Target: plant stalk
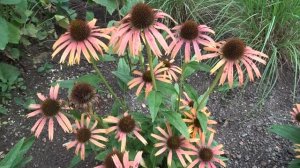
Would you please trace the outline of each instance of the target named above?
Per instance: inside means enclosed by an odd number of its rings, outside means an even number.
[[[148,43],[146,43],[147,53],[148,59],[150,70],[152,80],[152,84],[153,84],[155,90],[157,90],[155,76],[154,77],[153,62],[153,58],[152,54],[151,49]]]

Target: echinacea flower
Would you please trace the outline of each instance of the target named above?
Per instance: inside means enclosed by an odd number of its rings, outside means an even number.
[[[180,99],[180,102],[183,104],[179,107],[180,109],[181,110],[187,108],[189,109],[194,108],[195,103],[194,100],[192,100],[186,92],[183,92],[183,93],[185,97],[185,99]]]
[[[137,70],[134,70],[133,73],[134,74],[138,76],[130,81],[129,81],[127,85],[128,85],[129,89],[131,89],[136,86],[139,85],[137,90],[136,93],[137,97],[139,95],[144,85],[145,87],[145,96],[147,97],[150,92],[152,91],[153,87],[151,72],[148,66],[148,69],[144,72],[143,73]],[[163,68],[161,68],[161,65],[158,65],[153,69],[155,80],[159,80],[163,82],[169,83],[173,82],[169,79],[168,80],[168,76],[159,73],[161,73],[169,69],[167,67]]]
[[[119,56],[124,55],[127,45],[129,51],[131,55],[136,56],[140,54],[142,46],[142,42],[149,45],[152,51],[155,56],[161,56],[162,54],[159,48],[159,43],[166,52],[168,49],[168,45],[165,39],[159,31],[159,30],[163,30],[168,33],[172,37],[173,37],[172,33],[167,26],[158,21],[167,17],[172,18],[167,14],[163,12],[156,9],[152,9],[149,5],[143,3],[139,3],[132,7],[131,12],[124,17],[120,22],[116,31],[112,35],[110,42],[110,44],[114,49]]]
[[[166,123],[167,132],[163,129],[160,127],[156,127],[156,128],[161,134],[162,135],[152,134],[151,135],[152,137],[159,141],[159,142],[154,144],[154,147],[159,148],[160,148],[155,154],[155,156],[158,156],[167,151],[168,155],[167,160],[167,164],[170,168],[173,158],[173,152],[176,153],[177,156],[183,166],[186,167],[186,162],[182,155],[186,156],[186,157],[191,163],[191,159],[189,156],[185,151],[183,148],[190,148],[191,144],[181,135],[182,136],[175,135],[173,134],[169,123]]]
[[[104,148],[106,146],[98,141],[108,142],[107,141],[109,140],[105,137],[98,134],[102,133],[106,133],[106,130],[104,129],[96,129],[98,122],[96,119],[92,126],[91,121],[91,120],[89,116],[84,119],[85,115],[86,114],[82,114],[81,116],[81,120],[79,121],[77,120],[75,121],[76,125],[76,130],[75,128],[73,132],[74,132],[76,136],[76,140],[74,140],[64,144],[64,146],[68,149],[72,148],[76,146],[75,153],[77,155],[78,155],[80,150],[80,156],[83,161],[85,158],[85,145],[89,142],[93,143],[95,145],[100,148]]]
[[[212,133],[209,138],[207,143],[206,144],[205,134],[201,133],[200,137],[201,139],[196,141],[196,147],[194,146],[193,145],[190,149],[193,151],[188,151],[189,155],[196,156],[197,158],[186,168],[195,168],[193,167],[206,168],[204,167],[208,166],[208,168],[216,168],[214,162],[216,162],[223,166],[224,167],[226,167],[225,163],[219,158],[218,157],[222,154],[224,154],[224,151],[220,149],[224,148],[222,147],[224,146],[220,144],[216,146],[212,146],[212,145],[214,134]],[[199,164],[199,166],[195,166],[198,162]]]
[[[176,60],[172,59],[170,60],[166,59],[162,61],[157,65],[159,66],[167,68],[168,69],[164,71],[164,75],[167,76],[168,76],[169,79],[176,81],[178,80],[178,75],[177,77],[176,73],[181,74],[182,72],[181,68],[175,65],[174,62]]]
[[[113,116],[108,116],[107,118],[103,119],[104,122],[116,124],[116,125],[111,127],[107,129],[107,133],[114,131],[116,132],[116,139],[117,137],[118,141],[121,141],[121,152],[124,152],[126,147],[126,140],[128,135],[132,133],[145,145],[147,144],[147,141],[143,138],[139,132],[142,130],[138,127],[138,126],[136,121],[132,118],[132,116],[127,113],[129,112],[125,112],[123,117],[122,118],[118,118]]]
[[[295,144],[295,150],[294,151],[296,152],[296,156],[294,156],[298,159],[300,159],[300,144]]]
[[[46,97],[40,93],[37,93],[38,98],[42,101],[40,104],[31,104],[30,103],[29,108],[34,110],[36,110],[32,112],[28,114],[27,113],[27,118],[35,116],[40,114],[42,115],[40,119],[36,121],[36,122],[32,128],[31,127],[31,132],[35,132],[35,136],[38,138],[40,135],[47,121],[48,120],[49,120],[48,125],[48,134],[49,140],[53,141],[54,131],[54,119],[55,117],[61,127],[64,131],[65,132],[69,132],[72,130],[72,126],[68,118],[61,112],[62,108],[60,101],[58,100],[59,84],[54,87],[51,86],[49,94],[49,98]]]
[[[185,111],[184,114],[187,118],[182,120],[186,123],[187,123],[189,132],[190,133],[192,138],[195,138],[198,132],[203,132],[203,130],[201,126],[200,122],[197,117],[197,112],[195,108],[192,108],[190,111],[190,112]],[[217,133],[216,132],[213,128],[209,127],[209,125],[213,125],[218,123],[214,120],[209,119],[211,113],[208,111],[207,106],[200,111],[204,114],[205,114],[208,119],[207,122],[207,130],[208,130],[213,133]]]
[[[289,113],[293,116],[292,117],[293,122],[298,123],[300,123],[300,104],[296,104],[295,107],[294,107],[292,112]]]
[[[117,168],[113,160],[112,156],[116,156],[120,159],[123,159],[124,153],[125,152],[120,152],[115,149],[113,149],[113,151],[107,154],[101,165],[94,167],[95,168]]]
[[[78,108],[88,109],[88,108],[93,106],[93,104],[98,102],[99,100],[99,99],[94,88],[89,84],[87,83],[76,83],[73,87],[73,88],[70,95],[70,100],[73,105]]]
[[[189,62],[191,57],[191,45],[194,50],[197,57],[200,57],[201,55],[199,44],[206,46],[210,43],[214,43],[213,39],[206,34],[210,33],[214,34],[215,32],[211,29],[205,25],[198,25],[195,21],[191,20],[189,20],[187,21],[181,25],[176,26],[171,30],[175,30],[175,38],[170,45],[167,54],[171,54],[171,58],[175,58],[175,57],[182,46],[184,46],[185,52],[184,56],[185,58],[185,62]]]
[[[265,65],[266,63],[267,55],[261,52],[255,50],[250,47],[245,45],[243,41],[237,38],[233,38],[226,41],[216,42],[218,43],[213,43],[209,46],[203,48],[207,51],[214,52],[202,56],[197,59],[202,60],[212,58],[220,56],[221,60],[211,69],[211,75],[215,72],[223,66],[224,66],[222,75],[219,84],[222,85],[228,77],[228,82],[230,87],[234,86],[233,85],[234,75],[234,66],[236,67],[238,75],[239,83],[240,87],[244,81],[244,77],[242,68],[240,67],[242,63],[246,68],[250,81],[254,81],[253,69],[256,75],[259,79],[262,76],[258,68],[254,62],[255,61],[259,62]]]
[[[121,159],[117,156],[119,155],[114,155],[112,156],[113,160],[114,163],[117,168],[138,168],[140,164],[140,163],[142,160],[142,153],[144,152],[140,151],[139,151],[135,157],[134,161],[129,161],[129,155],[127,150],[122,158]]]
[[[89,22],[83,20],[78,19],[71,21],[68,31],[65,33],[54,43],[53,47],[54,53],[53,51],[52,58],[53,58],[61,51],[64,49],[59,63],[64,63],[69,55],[68,65],[79,64],[81,55],[83,54],[87,61],[90,63],[92,59],[99,60],[97,51],[103,56],[103,48],[105,51],[109,49],[106,44],[102,42],[99,38],[102,37],[108,39],[111,37],[106,34],[104,29],[101,29],[95,26],[97,20],[95,18]]]

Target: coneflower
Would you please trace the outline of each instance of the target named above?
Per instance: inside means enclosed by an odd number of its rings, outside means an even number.
[[[200,43],[201,44],[205,46],[206,46],[210,43],[214,43],[214,40],[206,34],[209,33],[214,34],[215,32],[211,29],[205,25],[201,25],[192,20],[189,20],[184,23],[178,26],[176,26],[171,30],[175,30],[174,34],[175,38],[170,45],[167,54],[171,53],[171,57],[174,58],[183,45],[185,53],[184,55],[185,59],[185,63],[190,61],[191,53],[191,46],[195,52],[196,57],[201,57]]]
[[[300,124],[300,104],[296,104],[294,108],[292,109],[294,110],[289,113],[292,115],[292,121],[296,123]]]
[[[107,30],[98,28],[99,27],[95,26],[97,20],[95,18],[89,22],[79,19],[71,21],[68,31],[65,33],[54,43],[53,47],[54,53],[53,51],[52,58],[53,58],[61,51],[63,51],[60,61],[60,63],[64,63],[69,56],[68,65],[79,64],[81,55],[83,54],[87,61],[91,62],[92,59],[99,60],[98,53],[103,55],[103,48],[106,52],[108,49],[107,45],[100,40],[101,37],[108,39],[111,37],[106,34]]]
[[[141,53],[142,45],[142,41],[148,43],[152,51],[155,56],[161,56],[162,54],[159,48],[159,43],[166,52],[168,49],[168,45],[165,39],[159,31],[159,30],[163,30],[168,33],[172,38],[173,35],[167,26],[160,22],[160,19],[164,19],[166,17],[172,18],[167,14],[163,12],[156,9],[152,9],[149,5],[143,3],[139,3],[133,6],[129,14],[124,17],[120,22],[116,30],[112,35],[110,42],[110,44],[114,49],[119,56],[124,55],[125,51],[127,47],[131,55],[137,56]]]
[[[63,108],[60,101],[58,100],[59,84],[54,87],[51,86],[49,96],[48,98],[41,94],[42,93],[37,93],[38,98],[42,101],[40,104],[30,104],[28,109],[32,109],[36,111],[34,111],[28,114],[27,113],[27,118],[32,117],[37,115],[41,115],[41,119],[37,120],[33,127],[31,129],[32,132],[35,132],[35,137],[39,137],[47,121],[48,120],[49,120],[48,125],[48,132],[49,140],[53,141],[54,131],[54,119],[55,117],[61,127],[64,131],[65,132],[69,132],[72,130],[72,126],[69,120],[61,111]]]
[[[233,38],[226,41],[222,41],[217,43],[213,43],[209,46],[203,48],[207,51],[213,52],[214,53],[207,54],[200,57],[197,59],[202,60],[221,56],[221,60],[211,69],[211,75],[224,65],[223,72],[219,84],[222,85],[228,79],[229,86],[232,87],[234,78],[234,66],[235,66],[238,74],[239,84],[242,85],[244,81],[244,77],[242,68],[240,67],[242,63],[246,68],[250,81],[254,81],[253,69],[257,78],[261,77],[260,71],[254,62],[255,61],[259,62],[265,65],[267,60],[268,56],[261,52],[255,50],[250,47],[246,46],[244,42],[240,39],[236,38]]]

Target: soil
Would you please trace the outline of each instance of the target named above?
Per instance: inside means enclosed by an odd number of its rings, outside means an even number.
[[[267,130],[272,124],[286,124],[291,123],[289,112],[295,102],[300,102],[300,97],[296,97],[294,102],[292,92],[293,78],[289,70],[283,69],[281,76],[271,93],[269,97],[264,100],[263,106],[257,106],[257,102],[261,100],[257,91],[257,83],[249,83],[244,89],[240,88],[224,93],[216,92],[211,95],[208,104],[210,110],[218,123],[216,127],[217,132],[216,139],[219,143],[224,144],[226,153],[225,156],[229,159],[227,163],[229,168],[285,168],[294,157],[293,147],[291,143],[271,133]],[[71,79],[91,72],[92,68],[83,59],[81,65],[69,67],[57,64],[57,60],[51,60],[51,46],[54,41],[49,41],[41,45],[32,45],[22,57],[20,62],[23,66],[23,76],[27,90],[23,92],[17,90],[13,92],[13,98],[17,97],[23,99],[33,98],[37,99],[34,93],[41,92],[47,95],[50,83],[59,80]],[[56,129],[53,142],[48,142],[46,131],[42,133],[41,138],[37,139],[28,154],[33,157],[32,161],[25,167],[29,168],[67,168],[74,155],[74,150],[67,151],[62,145],[72,139],[71,135],[64,134],[60,129]],[[2,158],[17,141],[23,137],[29,137],[31,134],[30,130],[36,120],[26,118],[25,116],[29,111],[18,105],[12,100],[7,105],[9,110],[8,115],[0,116],[0,157]],[[203,93],[213,78],[210,74],[198,73],[188,79],[188,82],[197,89],[199,93]],[[113,100],[107,92],[101,95],[101,106],[99,106],[99,110],[104,113],[109,113]],[[115,69],[116,65],[111,63],[103,63],[98,66],[102,70],[109,81],[116,81],[114,76],[110,72]],[[92,158],[95,156],[89,156],[77,166],[78,168],[87,167],[93,167],[100,164]],[[38,67],[42,66],[47,61],[54,65],[50,72],[44,73],[37,72]],[[135,94],[131,92],[126,95],[132,102],[133,108],[140,109],[144,109],[140,103],[135,103]],[[116,82],[111,82],[112,86],[120,96],[121,92]],[[300,89],[299,87],[296,95],[300,95]],[[61,98],[67,98],[67,95],[62,95]]]

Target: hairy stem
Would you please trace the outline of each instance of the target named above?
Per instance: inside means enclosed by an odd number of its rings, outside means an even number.
[[[179,86],[178,101],[178,112],[180,112],[180,102],[181,96],[183,92],[184,77],[183,75],[185,70],[186,64],[185,62],[182,66],[182,73],[180,77]]]

